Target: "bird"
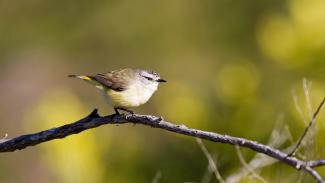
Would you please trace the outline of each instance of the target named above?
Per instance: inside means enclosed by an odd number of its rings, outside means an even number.
[[[158,73],[151,70],[139,69],[125,68],[123,69],[115,70],[107,72],[95,74],[96,75],[68,75],[68,77],[78,78],[83,80],[93,85],[98,89],[99,89],[108,104],[113,107],[116,114],[120,114],[119,111],[120,110],[133,114],[134,112],[128,108],[137,107],[147,102],[159,87],[157,86],[161,83],[167,82],[166,80],[162,79]]]

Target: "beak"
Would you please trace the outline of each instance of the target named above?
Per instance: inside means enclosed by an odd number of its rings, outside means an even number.
[[[168,82],[166,80],[162,79],[159,79],[155,81],[159,82]]]

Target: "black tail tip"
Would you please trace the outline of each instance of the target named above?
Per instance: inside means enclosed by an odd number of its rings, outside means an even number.
[[[68,75],[68,77],[77,77],[77,75]]]

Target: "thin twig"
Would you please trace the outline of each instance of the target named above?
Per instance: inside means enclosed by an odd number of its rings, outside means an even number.
[[[310,159],[314,157],[315,149],[315,140],[316,126],[315,122],[314,124],[312,124],[309,130],[308,135],[306,135],[304,142],[303,140],[304,150],[305,148],[304,154],[305,154],[307,159]],[[310,82],[305,78],[303,78],[303,88],[305,99],[306,107],[309,120],[311,120],[313,115],[312,105],[310,96],[311,82]]]
[[[155,175],[152,181],[150,182],[153,183],[158,183],[162,175],[161,171],[158,171]]]
[[[298,97],[295,90],[293,88],[292,93],[292,95],[295,107],[296,110],[303,120],[303,121],[305,124],[306,126],[308,123],[308,122],[305,116],[301,107],[300,106],[298,101]]]
[[[287,133],[285,128],[283,128],[284,115],[282,113],[278,116],[274,126],[269,138],[267,145],[274,148],[278,148],[282,145],[290,138],[288,133]],[[252,170],[260,169],[264,167],[269,166],[277,162],[275,159],[273,159],[266,155],[257,153],[247,164],[250,168]],[[239,182],[242,178],[243,177],[250,173],[250,172],[244,167],[237,172],[227,177],[226,182],[229,183],[234,183]],[[286,149],[291,149],[291,147],[288,147],[281,151],[285,152],[288,150]]]
[[[204,175],[201,180],[201,183],[208,183],[212,180],[211,179],[213,172],[211,169],[210,165],[208,164],[207,168],[204,174]]]
[[[292,135],[288,125],[285,125],[285,133],[286,133],[291,144],[294,144],[293,136]]]
[[[295,154],[297,150],[300,146],[306,135],[308,131],[313,124],[323,105],[325,101],[325,97],[324,97],[317,109],[315,113],[313,115],[311,120],[308,125],[305,129],[303,133],[299,139],[295,147],[291,152],[291,153],[288,154],[289,157]]]
[[[310,97],[310,91],[309,93],[311,86],[311,82],[307,82],[309,81],[305,78],[303,78],[303,89],[305,97],[307,109],[310,120],[311,119],[313,115],[312,105]]]
[[[319,175],[316,171],[311,171],[309,166],[306,165],[306,162],[289,156],[285,153],[274,148],[248,139],[230,136],[212,132],[189,128],[184,125],[177,125],[163,120],[159,117],[149,115],[127,114],[117,115],[115,114],[102,117],[98,115],[97,110],[94,110],[91,114],[84,118],[73,123],[32,134],[24,135],[0,143],[0,152],[11,152],[23,149],[27,147],[36,145],[44,142],[62,138],[70,135],[79,133],[85,130],[108,124],[126,124],[124,123],[140,124],[169,131],[174,133],[181,134],[220,143],[224,143],[232,145],[237,145],[248,148],[256,152],[262,153],[277,160],[289,165],[297,170],[305,171],[309,174],[319,183],[324,183],[323,179]]]
[[[297,178],[296,183],[300,183],[303,182],[303,181],[305,177],[304,174],[305,176],[305,172],[301,172],[303,171],[299,172],[298,171],[298,175]]]
[[[202,151],[208,160],[209,165],[213,172],[217,180],[221,183],[225,183],[225,182],[217,168],[216,164],[213,159],[211,155],[205,146],[200,138],[196,138],[196,140]]]
[[[268,181],[267,181],[259,175],[249,166],[244,158],[239,146],[237,144],[235,147],[237,154],[238,157],[241,163],[246,170],[251,173],[252,176],[256,179],[263,183],[268,183]]]

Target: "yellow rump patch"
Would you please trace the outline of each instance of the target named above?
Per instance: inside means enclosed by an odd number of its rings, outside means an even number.
[[[89,77],[87,76],[86,76],[78,76],[78,78],[89,81],[93,80]]]

